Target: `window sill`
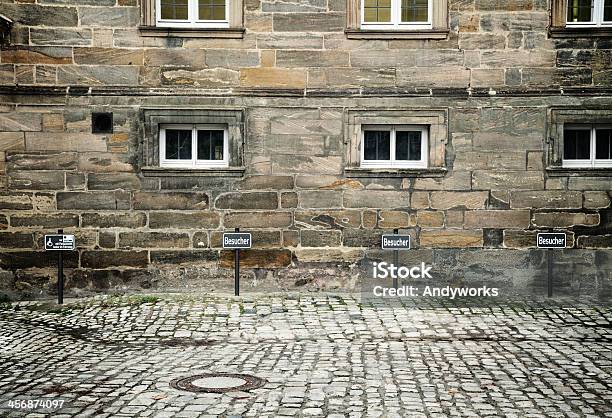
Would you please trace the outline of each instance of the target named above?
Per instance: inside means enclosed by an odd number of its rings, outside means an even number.
[[[612,37],[612,27],[551,27],[549,30],[549,34],[551,38],[561,38],[584,37]]]
[[[218,38],[239,39],[243,38],[245,30],[244,28],[176,28],[166,27],[140,26],[139,31],[141,36],[150,37],[174,37],[197,38]]]
[[[546,170],[547,174],[552,177],[569,176],[579,176],[602,177],[612,177],[612,167],[608,168],[574,168],[555,166],[557,167],[547,167]]]
[[[346,29],[345,33],[348,39],[446,39],[450,30],[447,29],[425,29],[396,31],[394,30],[374,30],[352,29]]]
[[[144,177],[203,177],[242,177],[245,171],[245,167],[214,168],[204,169],[200,169],[164,167],[143,167],[141,170]]]
[[[432,168],[418,168],[410,169],[400,168],[396,169],[390,168],[383,169],[379,168],[369,168],[355,167],[353,168],[345,168],[345,176],[351,178],[395,178],[418,177],[443,177],[447,174],[447,169],[442,167]]]

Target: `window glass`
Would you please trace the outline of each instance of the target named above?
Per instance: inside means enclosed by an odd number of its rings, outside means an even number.
[[[169,160],[191,160],[192,156],[192,131],[190,130],[167,129],[165,133],[166,137],[165,152],[165,158]]]
[[[596,159],[612,159],[612,129],[596,129]]]
[[[224,130],[198,130],[197,159],[200,160],[223,160],[224,156],[224,152],[223,148],[224,144]]]
[[[188,20],[188,0],[161,0],[161,18],[165,20]]]
[[[391,22],[391,0],[364,0],[364,22]]]
[[[590,159],[590,130],[582,129],[566,129],[564,132],[564,159],[568,160],[583,159],[587,160]]]
[[[568,13],[567,22],[591,22],[593,13],[594,1],[596,0],[568,0]]]
[[[396,152],[395,160],[414,160],[419,161],[421,158],[421,132],[417,131],[412,132],[408,131],[398,131],[396,134]]]
[[[199,20],[226,20],[225,13],[226,8],[225,5],[225,0],[199,0]]]
[[[390,131],[364,131],[364,160],[390,160]]]
[[[605,0],[604,7],[604,16],[603,20],[607,22],[612,22],[612,0]]]
[[[428,22],[428,0],[401,0],[401,22]]]

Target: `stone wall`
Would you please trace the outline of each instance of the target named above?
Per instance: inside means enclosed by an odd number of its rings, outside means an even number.
[[[555,281],[560,291],[609,297],[612,271],[611,173],[554,173],[547,169],[550,108],[612,110],[611,83],[612,44],[608,38],[549,39],[547,1],[537,1],[450,0],[450,33],[446,40],[357,40],[345,38],[345,1],[245,2],[245,34],[243,39],[142,37],[138,30],[140,12],[136,0],[0,1],[0,12],[15,20],[10,46],[0,50],[0,278],[0,289],[25,295],[53,294],[55,255],[42,252],[42,235],[62,229],[77,235],[78,251],[66,257],[69,292],[150,288],[169,289],[208,289],[231,286],[233,255],[220,249],[221,232],[236,227],[253,232],[255,248],[242,254],[246,289],[313,288],[356,288],[372,260],[390,259],[390,254],[379,251],[380,234],[398,229],[413,236],[415,250],[402,254],[402,262],[433,262],[437,281],[447,283],[493,283],[514,291],[539,291],[545,280],[546,256],[534,246],[537,230],[568,231],[571,247],[555,254]],[[355,108],[375,111],[445,109],[447,133],[443,148],[445,172],[441,176],[363,177],[347,174],[347,117]],[[142,170],[147,139],[143,109],[230,109],[243,115],[242,159],[245,169],[243,177],[162,174]],[[91,115],[95,111],[114,112],[114,134],[91,134]]]

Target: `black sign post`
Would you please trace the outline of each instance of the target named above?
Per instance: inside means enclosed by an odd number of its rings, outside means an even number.
[[[235,228],[235,233],[223,233],[223,249],[234,249],[235,255],[235,296],[239,296],[240,283],[239,279],[240,275],[240,250],[251,248],[252,242],[252,237],[250,233],[240,233],[239,228]]]
[[[63,229],[58,229],[58,235],[44,235],[44,245],[46,251],[58,251],[58,281],[57,285],[58,295],[58,304],[63,304],[64,283],[63,264],[63,253],[66,249],[71,251],[75,250],[75,235],[63,235]]]
[[[537,233],[537,247],[540,248],[547,249],[547,289],[548,297],[553,297],[553,249],[566,248],[567,239],[565,233]]]
[[[410,249],[410,235],[398,235],[399,231],[398,229],[394,229],[393,235],[382,235],[382,242],[381,242],[383,250],[393,250],[394,252],[393,257],[394,261],[394,265],[397,267],[399,263],[399,250]],[[396,290],[399,287],[397,275],[394,275],[393,280],[393,286]]]

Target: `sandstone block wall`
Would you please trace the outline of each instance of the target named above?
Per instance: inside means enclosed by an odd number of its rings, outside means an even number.
[[[233,254],[221,250],[221,232],[237,227],[253,232],[255,248],[242,254],[247,289],[296,287],[355,288],[372,260],[391,259],[379,249],[380,235],[397,229],[412,236],[415,250],[402,254],[402,262],[431,262],[438,281],[448,283],[495,283],[512,290],[537,291],[545,282],[546,256],[534,246],[537,231],[567,231],[570,248],[556,252],[555,285],[563,291],[609,296],[612,279],[612,173],[558,172],[547,171],[551,108],[590,109],[612,113],[612,43],[607,37],[548,38],[549,11],[546,0],[497,1],[449,0],[449,36],[443,40],[356,40],[345,37],[345,1],[272,2],[245,0],[245,33],[243,39],[144,37],[139,33],[140,12],[137,0],[0,1],[0,12],[15,20],[10,44],[0,50],[0,289],[20,295],[53,293],[55,256],[42,251],[42,236],[60,229],[77,235],[78,251],[67,255],[67,284],[71,292],[147,288],[209,289],[231,285]],[[361,177],[348,173],[348,115],[353,110],[381,111],[444,109],[447,134],[442,144],[445,172],[437,176]],[[143,170],[147,137],[143,109],[226,109],[240,112],[243,122],[240,148],[243,176],[171,175]],[[113,134],[92,134],[91,112],[113,112]]]

